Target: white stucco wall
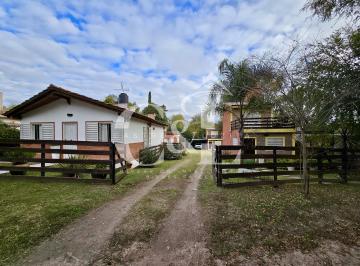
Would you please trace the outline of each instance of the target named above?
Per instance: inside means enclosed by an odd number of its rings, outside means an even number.
[[[148,126],[148,122],[132,117],[128,123],[124,123],[124,118],[120,116],[116,112],[87,103],[72,99],[69,105],[65,99],[60,99],[22,115],[21,124],[54,122],[55,128],[55,140],[62,140],[62,122],[78,122],[78,140],[85,141],[85,121],[107,121],[115,123],[115,131],[120,127],[124,127],[124,144],[132,143],[143,142],[143,128]],[[152,125],[151,136],[151,145],[157,145],[163,142],[164,136],[163,127],[156,125]],[[68,114],[73,114],[73,117],[68,117]]]

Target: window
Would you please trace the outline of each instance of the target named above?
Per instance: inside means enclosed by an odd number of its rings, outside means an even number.
[[[63,140],[76,141],[78,140],[78,126],[77,122],[63,122]]]
[[[98,126],[98,140],[101,142],[111,142],[111,124],[109,123],[99,123]]]
[[[42,128],[41,124],[32,124],[32,136],[34,140],[39,140],[43,139],[41,137],[41,126]]]
[[[278,146],[283,147],[284,145],[284,137],[267,137],[266,140],[266,146]]]

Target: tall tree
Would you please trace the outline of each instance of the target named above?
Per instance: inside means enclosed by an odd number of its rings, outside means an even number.
[[[220,63],[218,69],[220,77],[218,81],[212,87],[210,91],[210,104],[215,106],[215,111],[221,115],[226,111],[232,113],[233,117],[239,122],[239,141],[241,146],[244,142],[244,118],[246,113],[252,111],[255,106],[259,108],[263,107],[264,99],[259,88],[261,85],[261,80],[268,78],[268,74],[262,65],[254,65],[249,58],[238,63],[233,63],[226,59]],[[231,107],[235,104],[236,108]],[[229,103],[233,103],[230,106]]]
[[[310,130],[315,126],[326,121],[330,115],[329,107],[332,104],[326,99],[324,91],[320,88],[312,86],[311,80],[309,76],[311,64],[309,57],[305,49],[296,44],[285,57],[281,58],[273,56],[265,60],[260,60],[260,64],[265,64],[268,69],[272,69],[272,79],[268,86],[263,86],[271,99],[275,108],[279,113],[284,115],[293,122],[299,128],[301,133],[302,155],[302,164],[304,184],[304,192],[306,196],[309,194],[309,177],[307,161],[308,157],[307,152],[306,135],[306,131]]]
[[[360,133],[360,39],[360,30],[354,30],[347,28],[336,32],[324,40],[311,46],[311,66],[309,75],[312,86],[319,88],[326,94],[326,98],[333,104],[329,106],[330,114],[328,124],[336,131],[340,132],[343,140],[343,146],[346,147],[351,138],[359,137]]]
[[[152,98],[151,91],[149,91],[148,96],[148,104],[150,105],[152,102]]]
[[[303,10],[308,10],[312,11],[313,15],[320,17],[324,21],[329,20],[335,17],[351,17],[354,21],[359,21],[360,17],[360,0],[308,0],[304,6]]]

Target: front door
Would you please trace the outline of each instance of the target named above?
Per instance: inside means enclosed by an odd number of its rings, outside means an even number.
[[[78,139],[78,126],[77,122],[64,122],[63,125],[63,140],[73,141],[77,141]]]
[[[244,154],[255,154],[255,148],[254,150],[255,144],[255,138],[245,138],[244,141],[245,151],[244,149]]]

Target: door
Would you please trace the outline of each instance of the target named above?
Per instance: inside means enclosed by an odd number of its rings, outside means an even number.
[[[150,128],[148,127],[143,127],[143,135],[144,145],[145,149],[146,147],[150,147]]]
[[[78,140],[78,126],[77,122],[63,122],[63,140],[76,141]]]
[[[244,154],[255,154],[255,148],[254,150],[255,144],[255,138],[245,138],[244,141],[245,151],[244,149]]]

